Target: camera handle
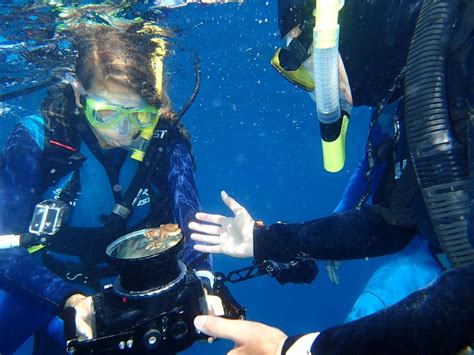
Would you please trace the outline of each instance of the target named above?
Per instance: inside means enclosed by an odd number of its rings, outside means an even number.
[[[294,267],[300,263],[309,259],[312,259],[305,255],[300,255],[297,260],[286,263],[279,263],[271,260],[267,260],[259,264],[255,264],[250,266],[232,271],[227,274],[217,272],[214,274],[215,278],[213,291],[216,296],[219,296],[222,301],[225,315],[223,318],[236,319],[246,319],[246,309],[236,301],[225,284],[226,282],[235,283],[245,281],[264,275],[268,275],[272,277],[277,277],[281,271]]]
[[[246,319],[246,308],[236,301],[236,300],[232,295],[226,285],[224,285],[224,281],[225,277],[223,273],[217,272],[215,275],[215,279],[214,284],[213,293],[221,299],[224,310],[224,314],[223,318],[232,319]]]
[[[229,282],[233,284],[236,283],[249,280],[263,275],[267,275],[271,277],[276,277],[281,271],[292,268],[302,262],[307,260],[312,259],[306,255],[300,255],[297,260],[292,261],[283,263],[284,262],[277,262],[270,260],[266,260],[261,263],[252,265],[247,267],[235,270],[230,272],[226,275],[222,273],[215,273],[215,284],[222,284],[226,282]]]

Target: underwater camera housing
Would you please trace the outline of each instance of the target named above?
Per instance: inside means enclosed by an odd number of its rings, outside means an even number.
[[[112,284],[105,286],[101,294],[94,296],[93,300],[96,317],[96,336],[93,340],[78,341],[74,321],[66,321],[67,354],[113,353],[162,354],[172,354],[190,347],[197,339],[206,339],[206,336],[197,334],[193,324],[194,316],[207,313],[203,284],[193,270],[189,270],[178,258],[179,252],[183,249],[184,239],[177,225],[167,224],[159,228],[139,230],[119,238],[107,247],[106,252],[110,263],[118,268],[119,275]]]

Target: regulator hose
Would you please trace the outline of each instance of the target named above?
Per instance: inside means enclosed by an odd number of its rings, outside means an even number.
[[[469,173],[466,149],[456,140],[450,120],[447,96],[447,83],[446,66],[453,26],[457,18],[461,0],[424,0],[417,22],[408,55],[405,85],[405,115],[408,143],[418,182],[435,231],[442,248],[449,260],[452,267],[459,268],[470,266],[474,263],[474,250],[469,242],[468,229],[469,205]]]

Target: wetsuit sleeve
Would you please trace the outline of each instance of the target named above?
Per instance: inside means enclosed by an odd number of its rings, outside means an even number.
[[[40,195],[41,163],[42,154],[40,149],[23,126],[19,125],[13,130],[0,157],[0,234],[11,233],[18,233],[27,231],[33,208]],[[75,293],[79,293],[75,286],[69,284],[42,266],[23,248],[0,249],[0,288],[25,301],[55,314],[60,310],[65,299]]]
[[[61,312],[66,300],[73,294],[82,293],[76,285],[70,284],[65,281],[44,267],[23,248],[18,247],[0,250],[0,288],[5,291],[31,305],[39,308],[49,313],[53,316]]]
[[[371,257],[389,254],[402,250],[412,240],[417,230],[413,228],[403,228],[389,224],[379,214],[373,210],[372,206],[364,205],[361,210],[352,210],[327,217],[297,224],[287,224],[279,223],[264,227],[255,227],[254,232],[254,257],[257,262],[269,259],[280,262],[287,262],[293,260],[301,254],[308,254],[311,258],[337,260]]]
[[[186,242],[183,253],[183,259],[185,264],[197,270],[211,270],[211,258],[209,254],[202,253],[194,250],[193,247],[195,243],[190,237],[191,232],[188,227],[189,222],[194,219],[195,214],[201,210],[201,207],[195,181],[193,162],[188,146],[181,140],[177,140],[172,143],[168,158],[169,160],[168,185],[171,193],[174,215],[177,222],[180,226],[186,239]]]
[[[33,209],[38,200],[40,194],[41,174],[41,170],[40,166],[42,157],[42,152],[28,132],[22,125],[18,125],[13,131],[7,141],[7,143],[0,156],[0,234],[15,233],[22,233],[27,231]]]
[[[471,344],[474,325],[474,266],[468,268],[452,270],[444,273],[434,282],[428,286],[410,295],[398,303],[374,314],[346,324],[330,328],[322,332],[316,339],[311,348],[311,354],[371,354],[375,353],[392,354],[452,354],[459,353],[462,349]]]

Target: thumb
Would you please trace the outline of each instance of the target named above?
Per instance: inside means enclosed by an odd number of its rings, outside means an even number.
[[[239,204],[236,200],[229,196],[225,191],[221,191],[221,197],[223,201],[234,214],[235,215],[236,215],[240,212],[247,212],[245,208]]]
[[[76,329],[79,342],[80,341],[88,340],[93,338],[93,331],[91,327],[86,321],[82,319],[78,319],[76,322]]]
[[[213,316],[197,316],[194,320],[194,324],[196,329],[206,334],[215,338],[221,338],[231,340],[235,342],[239,342],[236,335],[242,332],[245,326],[245,322],[240,320],[230,320]]]

